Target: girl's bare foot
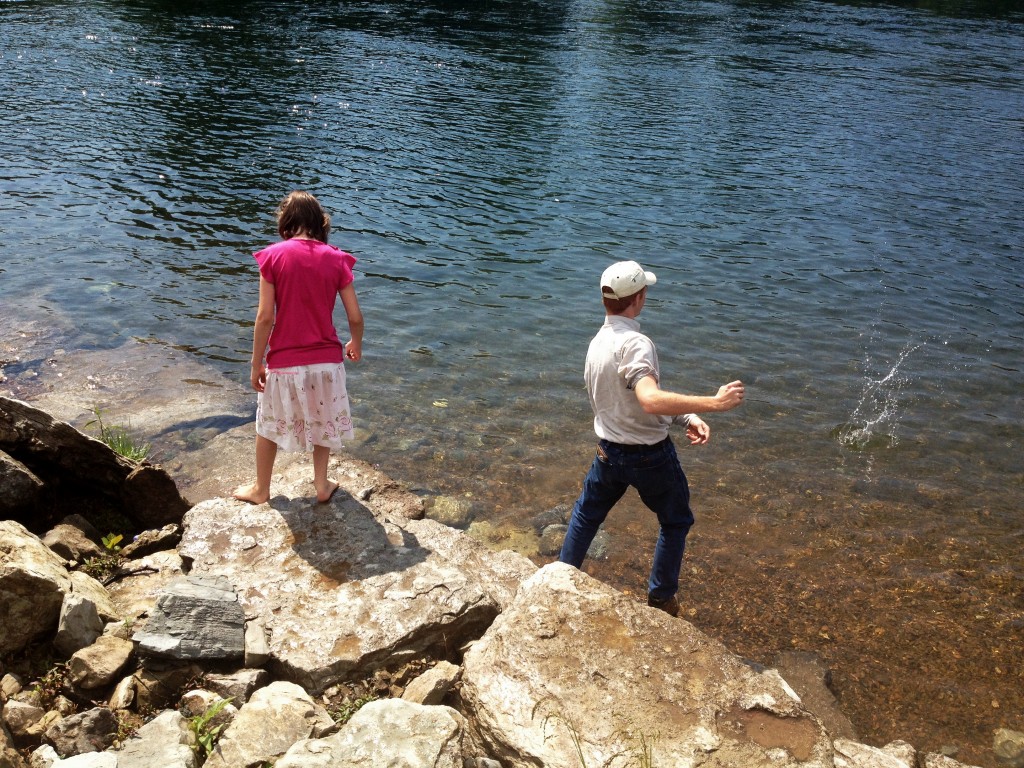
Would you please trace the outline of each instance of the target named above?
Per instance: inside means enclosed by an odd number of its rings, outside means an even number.
[[[317,491],[317,501],[320,503],[326,503],[330,500],[339,487],[338,483],[328,480],[326,484],[322,490],[318,488]]]
[[[240,486],[234,490],[231,497],[256,505],[266,503],[270,496],[269,491],[260,492],[255,484]]]

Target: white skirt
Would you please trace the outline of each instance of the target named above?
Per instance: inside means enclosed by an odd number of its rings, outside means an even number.
[[[268,370],[265,391],[258,394],[256,432],[287,451],[312,451],[314,444],[337,450],[342,447],[343,442],[354,438],[344,367],[343,363],[329,363]]]

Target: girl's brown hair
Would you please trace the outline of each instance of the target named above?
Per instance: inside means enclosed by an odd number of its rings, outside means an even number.
[[[301,234],[306,234],[322,242],[327,243],[330,230],[330,217],[325,213],[317,199],[310,193],[303,191],[293,191],[282,200],[277,211],[278,232],[282,239],[288,239]]]

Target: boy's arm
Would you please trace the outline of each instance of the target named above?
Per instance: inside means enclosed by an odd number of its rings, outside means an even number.
[[[634,391],[641,406],[646,413],[658,415],[675,416],[690,413],[721,412],[733,409],[742,403],[744,395],[744,385],[738,380],[720,387],[715,396],[698,396],[681,394],[661,389],[654,376],[645,376],[634,384]]]
[[[345,353],[347,358],[353,361],[361,360],[361,348],[364,326],[364,321],[355,291],[353,282],[342,288],[339,292],[346,314],[351,338],[345,345]]]

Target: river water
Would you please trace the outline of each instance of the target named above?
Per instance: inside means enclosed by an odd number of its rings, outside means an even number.
[[[735,377],[749,385],[744,408],[711,418],[712,444],[682,451],[698,520],[688,547],[683,601],[690,621],[762,664],[784,650],[814,651],[832,668],[836,694],[865,742],[907,739],[922,749],[957,748],[960,760],[993,766],[992,729],[1024,729],[1024,522],[1021,511],[1024,368],[1024,13],[1017,3],[652,2],[648,0],[404,0],[330,3],[127,0],[52,2],[0,2],[0,229],[7,247],[0,263],[0,357],[8,391],[30,398],[32,376],[54,350],[172,349],[243,384],[258,286],[251,253],[274,239],[273,207],[293,187],[314,191],[334,217],[332,241],[357,255],[357,290],[367,318],[364,360],[348,369],[360,439],[351,451],[432,497],[451,496],[473,506],[473,534],[547,562],[532,527],[537,515],[574,499],[594,448],[581,371],[587,342],[602,321],[597,276],[613,260],[635,258],[660,276],[640,320],[659,346],[664,387],[707,395]],[[586,566],[595,575],[641,597],[656,528],[635,497],[612,512],[609,552]],[[18,351],[28,317],[61,329],[29,355]]]

